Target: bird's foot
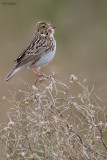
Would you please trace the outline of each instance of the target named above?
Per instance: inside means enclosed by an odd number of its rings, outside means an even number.
[[[39,81],[42,81],[47,79],[47,77],[44,73],[40,72],[37,76]]]
[[[51,78],[51,74],[50,76],[45,75],[44,73],[40,72],[40,70],[32,68],[32,70],[36,75],[37,76],[39,81],[42,82],[40,81],[46,80],[50,78]]]

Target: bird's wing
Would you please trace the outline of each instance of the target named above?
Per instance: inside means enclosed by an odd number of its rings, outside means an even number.
[[[31,62],[32,63],[36,62],[39,58],[40,59],[43,54],[49,52],[50,48],[51,50],[50,39],[46,36],[42,36],[38,33],[36,33],[34,38],[28,47],[19,55],[15,61],[17,62],[16,68],[21,67],[21,66],[26,65]]]

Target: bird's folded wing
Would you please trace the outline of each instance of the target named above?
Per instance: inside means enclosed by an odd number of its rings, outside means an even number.
[[[35,33],[35,36],[33,40],[27,48],[19,55],[15,61],[17,62],[16,68],[20,67],[24,65],[27,65],[29,63],[33,63],[37,61],[37,60],[41,58],[41,56],[49,51],[51,47],[50,45],[50,41],[48,37],[41,36],[41,35],[37,33],[36,35]]]

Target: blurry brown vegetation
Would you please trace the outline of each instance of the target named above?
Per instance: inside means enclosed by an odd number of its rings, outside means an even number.
[[[88,86],[85,81],[80,82],[76,76],[72,75],[70,77],[70,81],[66,84],[52,76],[45,82],[38,82],[34,85],[30,86],[30,85],[24,82],[29,91],[25,91],[19,90],[19,92],[10,92],[12,97],[9,99],[6,97],[2,97],[2,100],[7,100],[11,106],[10,110],[8,114],[9,122],[6,124],[0,124],[0,141],[5,144],[5,156],[6,160],[103,160],[107,159],[107,146],[105,143],[105,136],[107,125],[107,118],[105,105],[98,96],[97,97],[94,91],[94,86],[89,90]],[[71,92],[73,84],[75,86],[79,86],[79,90],[77,95],[73,96]],[[18,93],[20,95],[20,99],[16,98]]]

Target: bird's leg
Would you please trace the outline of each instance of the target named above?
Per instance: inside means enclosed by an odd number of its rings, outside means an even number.
[[[36,70],[40,76],[46,77],[47,76],[43,73],[39,71],[41,70],[37,69]]]
[[[38,77],[38,75],[37,71],[33,68],[30,69],[34,72],[32,73],[35,73]]]
[[[31,70],[35,73],[39,80],[41,80],[46,79],[46,75],[38,70],[37,68],[31,68]]]

